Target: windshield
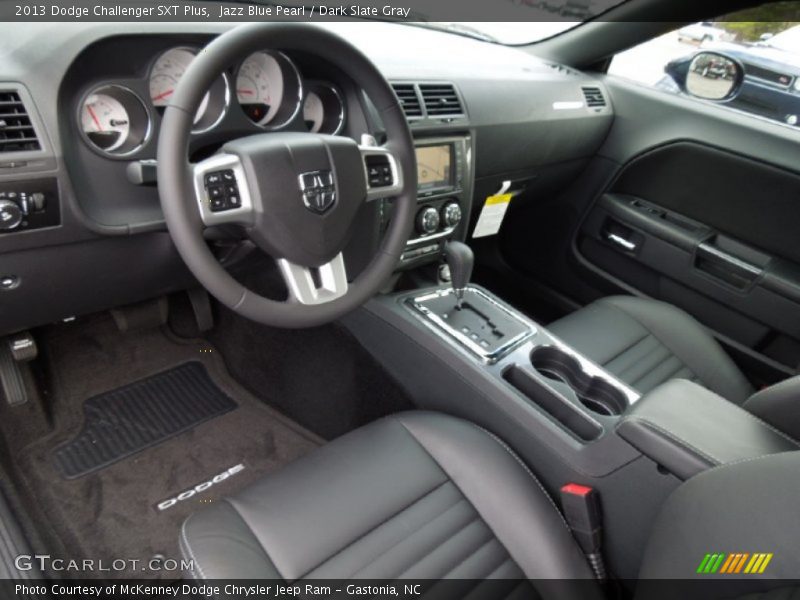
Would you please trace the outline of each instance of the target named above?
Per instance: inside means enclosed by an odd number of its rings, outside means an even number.
[[[766,42],[766,45],[788,52],[791,52],[800,54],[800,26],[796,26],[777,34]]]
[[[557,35],[582,23],[582,21],[570,20],[571,21],[531,22],[426,22],[414,23],[414,25],[444,31],[451,33],[503,44],[515,45],[533,43]]]
[[[630,0],[459,0],[463,13],[478,21],[452,22],[443,20],[457,11],[452,3],[446,2],[435,3],[430,0],[405,0],[403,12],[394,13],[390,11],[373,9],[372,13],[354,12],[355,6],[341,8],[343,12],[319,12],[317,16],[341,15],[342,19],[349,17],[394,21],[409,25],[428,28],[491,42],[512,45],[530,44],[555,36],[584,22],[598,17],[607,11]],[[246,4],[258,4],[304,6],[311,7],[309,0],[234,0]]]
[[[491,7],[491,13],[486,15],[486,21],[455,22],[439,21],[433,7],[421,8],[413,13],[420,17],[414,25],[431,28],[503,44],[515,45],[534,43],[552,37],[597,17],[628,0],[495,0],[496,4],[485,4]],[[493,21],[489,19],[504,19],[501,21]]]

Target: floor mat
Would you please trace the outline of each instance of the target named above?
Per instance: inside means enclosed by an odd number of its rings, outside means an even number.
[[[120,571],[89,573],[58,572],[59,577],[123,577],[176,578],[181,573],[146,570],[150,559],[156,555],[179,560],[178,539],[181,524],[188,515],[239,490],[304,455],[320,444],[322,440],[288,419],[240,386],[229,374],[215,348],[203,340],[185,341],[158,330],[120,335],[111,321],[102,319],[58,327],[38,340],[47,353],[54,422],[52,433],[12,448],[18,490],[42,536],[44,547],[33,550],[60,558],[102,560],[106,566],[116,558],[126,561]],[[53,461],[53,451],[79,435],[85,423],[83,408],[87,398],[109,397],[109,393],[188,364],[201,364],[214,388],[238,405],[234,409],[189,427],[185,431],[83,476],[66,480]]]
[[[214,384],[204,366],[198,362],[190,362],[148,378],[91,398],[84,403],[85,423],[79,435],[53,450],[53,458],[58,469],[66,478],[75,478],[95,471],[181,433],[207,420],[236,408],[236,403]]]

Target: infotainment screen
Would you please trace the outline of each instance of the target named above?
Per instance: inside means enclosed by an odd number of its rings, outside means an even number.
[[[418,190],[422,191],[452,186],[452,144],[428,146],[416,147],[416,153],[418,176]]]

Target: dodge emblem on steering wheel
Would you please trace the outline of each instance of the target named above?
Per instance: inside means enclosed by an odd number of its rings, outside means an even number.
[[[314,212],[323,213],[334,205],[336,198],[336,190],[332,172],[329,170],[321,170],[301,174],[298,178],[305,206]]]

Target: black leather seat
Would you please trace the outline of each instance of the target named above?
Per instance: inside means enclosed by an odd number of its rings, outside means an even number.
[[[533,474],[503,442],[473,424],[440,414],[415,412],[388,417],[344,436],[235,496],[191,516],[183,526],[180,541],[185,558],[194,561],[193,577],[204,579],[250,579],[273,578],[293,582],[308,579],[425,579],[456,578],[460,580],[493,578],[511,580],[502,596],[524,598],[539,597],[524,579],[534,579],[546,587],[548,580],[560,580],[558,597],[600,597],[589,567],[555,505]]]
[[[641,393],[646,393],[667,380],[677,378],[688,379],[702,385],[730,401],[742,405],[754,391],[743,374],[712,336],[695,319],[675,306],[662,302],[626,296],[606,297],[547,326],[552,333]]]

